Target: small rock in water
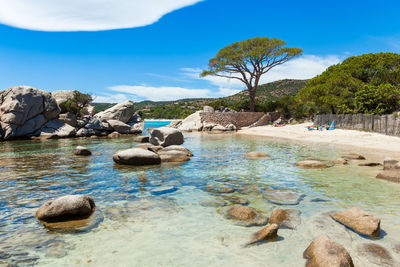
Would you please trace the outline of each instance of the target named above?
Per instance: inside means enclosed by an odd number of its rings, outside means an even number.
[[[277,208],[272,211],[272,212],[269,219],[269,223],[273,224],[277,224],[278,226],[282,228],[283,227],[291,229],[297,228],[295,227],[300,224],[300,213],[298,210],[292,209],[281,209]]]
[[[376,177],[376,178],[392,182],[399,183],[400,183],[400,171],[398,170],[386,170],[384,171],[379,173]]]
[[[133,149],[129,149],[116,152],[113,156],[113,159],[115,163],[121,164],[138,166],[147,165],[156,165],[161,163],[161,160],[159,156],[155,153],[151,151],[145,149],[137,148],[131,148]]]
[[[86,156],[90,156],[92,154],[90,150],[85,147],[81,146],[77,146],[75,149],[74,154],[77,155]]]
[[[372,215],[357,207],[355,207],[350,209],[339,212],[330,216],[337,221],[350,228],[356,232],[360,234],[366,235],[372,237],[380,237],[380,219]]]
[[[371,167],[380,166],[383,164],[379,163],[373,162],[370,162],[366,163],[362,163],[357,165],[360,166],[364,166]]]
[[[354,265],[351,257],[347,250],[341,245],[333,241],[326,235],[322,235],[314,240],[303,253],[303,257],[307,260],[306,266],[309,267],[354,267]]]
[[[259,151],[253,151],[248,153],[244,156],[247,158],[252,159],[267,158],[271,157],[269,155],[263,152]]]
[[[349,162],[345,159],[341,158],[334,160],[334,164],[339,165],[347,165],[348,163]]]
[[[279,227],[277,224],[273,223],[271,224],[269,224],[263,228],[259,231],[254,234],[251,240],[246,246],[252,245],[258,243],[265,241],[272,240],[276,241],[278,238],[278,231]]]
[[[363,156],[359,154],[353,153],[348,153],[350,154],[343,155],[342,158],[352,160],[364,160],[367,159]]]
[[[223,198],[233,204],[247,205],[251,202],[250,201],[244,198],[238,196],[230,195],[226,195],[222,196]]]
[[[389,157],[386,157],[383,162],[384,170],[388,170],[395,169],[396,167],[396,165],[399,161]]]
[[[161,186],[156,188],[152,190],[151,189],[151,194],[155,195],[159,195],[171,193],[177,191],[177,188],[173,186]]]
[[[306,168],[327,168],[328,166],[324,163],[320,161],[316,160],[306,160],[298,162],[295,165],[299,167]]]
[[[232,193],[236,191],[236,188],[227,185],[223,185],[215,184],[213,185],[207,185],[205,188],[206,191],[213,193],[219,194]]]
[[[36,216],[39,220],[47,222],[56,222],[73,220],[78,219],[84,219],[89,217],[95,210],[95,204],[93,199],[89,197],[81,195],[67,195],[56,199],[48,201],[39,208],[36,213]]]
[[[264,225],[268,222],[268,218],[260,214],[260,212],[255,209],[251,207],[241,205],[237,205],[230,208],[226,211],[226,218],[238,221],[241,225],[246,226],[259,226]]]
[[[226,201],[222,200],[209,200],[201,202],[202,207],[203,206],[210,207],[223,207],[227,205],[228,203]]]
[[[330,200],[319,198],[315,198],[310,201],[312,202],[330,202]]]
[[[275,204],[282,205],[298,205],[304,196],[305,195],[294,192],[286,190],[274,190],[268,189],[270,190],[265,190],[267,191],[263,193],[263,197],[267,199],[271,202]]]
[[[368,244],[363,244],[358,247],[358,252],[370,262],[377,265],[382,266],[398,266],[391,255],[388,250],[387,250],[383,247],[377,244],[373,243],[366,243]]]

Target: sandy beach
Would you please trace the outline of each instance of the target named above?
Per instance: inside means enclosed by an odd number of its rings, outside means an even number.
[[[306,142],[325,143],[339,146],[354,147],[364,150],[374,150],[382,152],[385,151],[393,153],[400,153],[400,137],[388,136],[383,134],[350,130],[337,129],[329,131],[326,130],[322,131],[310,131],[305,127],[312,125],[311,121],[310,123],[306,123],[294,125],[288,125],[283,127],[263,126],[243,129],[238,131],[239,136],[240,135],[261,136],[275,138],[281,138],[301,141]]]

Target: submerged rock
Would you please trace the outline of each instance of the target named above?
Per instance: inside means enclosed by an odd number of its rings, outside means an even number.
[[[115,162],[119,164],[132,165],[138,166],[145,165],[151,165],[160,164],[161,162],[159,155],[151,151],[145,149],[135,148],[131,148],[133,149],[129,149],[116,152],[113,156],[114,163]]]
[[[258,243],[264,241],[273,240],[277,240],[278,238],[278,231],[279,227],[277,224],[273,223],[269,223],[268,225],[263,228],[259,231],[254,234],[251,240],[246,246],[247,246]]]
[[[268,189],[263,193],[263,197],[267,199],[271,202],[275,204],[282,205],[298,205],[304,196],[305,195],[301,194],[292,191],[284,190],[279,190],[281,189],[276,190]]]
[[[346,154],[342,156],[342,158],[350,160],[363,160],[367,159],[363,156],[359,154],[355,153],[348,153],[350,154]]]
[[[361,256],[366,259],[370,262],[377,265],[382,266],[400,266],[395,261],[387,249],[377,244],[373,243],[366,243],[368,244],[363,244],[358,247],[358,251]]]
[[[183,135],[179,130],[167,127],[161,127],[152,130],[151,133],[150,143],[157,146],[161,146],[165,147],[173,145],[180,145],[184,143],[184,139]]]
[[[376,178],[392,182],[400,183],[400,171],[398,170],[385,170],[387,171],[380,172],[376,177]]]
[[[334,160],[334,164],[339,165],[347,165],[348,163],[349,162],[345,159],[341,158]]]
[[[162,162],[184,162],[188,161],[193,154],[191,151],[181,146],[176,145],[172,145],[165,148],[162,148],[155,152],[160,156]]]
[[[95,210],[95,204],[93,199],[89,197],[81,195],[67,195],[47,202],[40,207],[36,212],[36,216],[39,220],[47,222],[57,222],[88,218]]]
[[[355,207],[350,209],[339,212],[332,215],[331,216],[333,219],[352,229],[353,230],[358,233],[361,234],[373,237],[380,237],[380,219],[372,215],[357,207]]]
[[[324,163],[320,161],[314,160],[305,160],[303,161],[298,162],[294,165],[304,168],[327,168],[327,165]]]
[[[89,156],[93,153],[87,148],[82,146],[77,146],[75,149],[74,154],[76,155]]]
[[[248,153],[244,156],[247,158],[252,159],[267,158],[271,157],[269,155],[263,152],[259,151],[252,151]]]
[[[240,205],[235,205],[227,210],[226,213],[226,218],[238,221],[241,225],[248,226],[259,226],[264,225],[268,222],[268,218],[262,215],[261,214],[260,212],[255,209],[251,207]]]
[[[347,250],[341,245],[333,241],[326,235],[322,235],[314,240],[303,253],[303,257],[308,260],[306,264],[307,267],[354,267],[354,265],[351,257]]]
[[[283,209],[277,208],[272,211],[272,212],[269,219],[269,223],[273,224],[277,224],[278,226],[282,228],[282,227],[292,229],[296,228],[296,226],[300,224],[300,213],[298,210],[292,209]]]
[[[161,195],[170,193],[174,192],[178,190],[176,187],[172,186],[159,186],[161,187],[157,187],[152,190],[151,189],[151,194],[154,195]]]
[[[226,200],[227,201],[228,201],[232,204],[248,205],[250,202],[249,200],[238,196],[232,195],[223,195],[222,198]]]
[[[228,185],[214,184],[210,185],[207,185],[205,188],[206,191],[217,194],[223,194],[232,193],[236,191],[236,188]]]

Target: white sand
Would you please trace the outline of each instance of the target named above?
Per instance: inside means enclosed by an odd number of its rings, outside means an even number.
[[[312,123],[302,123],[304,124],[288,125],[283,127],[263,126],[243,129],[238,131],[238,134],[242,135],[261,136],[275,138],[280,138],[289,139],[308,142],[323,143],[342,146],[348,146],[371,150],[394,152],[400,153],[400,137],[388,136],[383,134],[351,130],[338,129],[327,131],[328,130],[320,131],[316,130],[310,131],[305,127],[312,125]]]

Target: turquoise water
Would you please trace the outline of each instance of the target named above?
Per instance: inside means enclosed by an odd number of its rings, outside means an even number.
[[[184,145],[195,154],[189,162],[182,164],[164,164],[152,167],[117,166],[113,163],[112,156],[115,151],[135,146],[132,136],[116,139],[102,138],[70,139],[39,141],[19,141],[0,143],[0,265],[92,266],[266,266],[302,266],[305,262],[301,255],[313,238],[325,233],[346,247],[358,266],[376,266],[358,252],[358,245],[371,241],[332,221],[325,212],[358,206],[382,218],[382,238],[373,242],[384,246],[396,260],[400,261],[399,255],[393,249],[400,238],[400,185],[375,179],[379,168],[360,167],[354,162],[346,166],[336,166],[322,170],[306,170],[295,167],[294,163],[302,159],[317,158],[329,163],[344,152],[340,149],[329,146],[226,134],[210,134],[186,133]],[[243,227],[223,216],[226,195],[235,195],[250,201],[249,205],[258,209],[267,217],[275,207],[298,209],[301,213],[301,222],[295,230],[279,229],[280,241],[247,248],[243,246],[260,227]],[[84,194],[93,197],[96,203],[96,225],[82,232],[62,232],[45,229],[34,217],[35,210],[47,200],[66,194]],[[298,205],[277,205],[267,200],[263,195],[264,190],[287,190],[305,195]],[[251,160],[244,158],[244,154],[253,150],[261,150],[271,155],[271,159]],[[234,188],[236,192],[217,195],[207,190],[210,185],[224,185]],[[95,154],[90,157],[76,157],[72,152],[76,145],[88,146]],[[159,188],[175,188],[160,195]],[[145,127],[155,127],[153,121]]]

